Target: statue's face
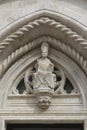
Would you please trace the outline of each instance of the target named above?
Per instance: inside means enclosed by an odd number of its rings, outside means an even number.
[[[47,57],[48,55],[48,50],[46,49],[42,51],[42,57]]]
[[[45,42],[44,42],[41,47],[42,58],[43,56],[44,58],[48,56],[48,51],[49,47],[47,43]]]

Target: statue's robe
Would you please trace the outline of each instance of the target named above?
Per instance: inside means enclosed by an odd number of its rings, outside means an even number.
[[[37,65],[36,71],[37,72],[33,74],[33,88],[35,89],[39,88],[40,89],[54,89],[55,81],[55,77],[56,77],[54,73],[53,75],[54,66],[52,62],[47,58],[43,59],[43,58],[37,60],[37,64],[36,67]]]

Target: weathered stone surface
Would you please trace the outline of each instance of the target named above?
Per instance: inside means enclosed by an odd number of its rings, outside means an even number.
[[[64,2],[59,0],[47,0],[47,2],[45,2],[42,0],[40,0],[40,3],[39,0],[25,0],[27,1],[21,0],[23,1],[19,0],[14,0],[10,1],[6,0],[3,2],[1,2],[0,7],[0,29],[2,29],[9,24],[26,15],[27,14],[34,13],[35,11],[44,10],[42,9],[52,10],[54,11],[62,14],[77,20],[78,22],[82,23],[82,24],[87,26],[87,16],[86,18],[87,12],[83,9],[79,9],[81,8],[71,5],[69,5],[68,2]]]
[[[71,122],[75,123],[79,123],[84,121],[84,129],[87,129],[87,88],[87,11],[85,10],[69,4],[63,1],[55,0],[47,0],[46,2],[42,0],[10,0],[5,1],[0,1],[0,42],[1,40],[0,47],[0,130],[6,130],[5,126],[5,122],[16,123],[34,123],[32,122],[38,123],[42,122],[51,123],[58,123],[62,122],[67,123]],[[48,58],[50,62],[58,69],[62,70],[67,78],[71,81],[77,93],[67,94],[62,93],[53,95],[52,99],[44,98],[42,94],[39,101],[39,105],[41,108],[41,103],[44,102],[50,104],[50,107],[44,111],[37,107],[37,101],[35,97],[37,95],[30,95],[26,92],[21,95],[17,93],[12,93],[16,88],[22,78],[24,78],[26,72],[32,63],[36,63],[37,59],[41,59],[42,58],[40,47],[42,42],[47,42],[50,46]],[[64,78],[62,73],[62,77]]]

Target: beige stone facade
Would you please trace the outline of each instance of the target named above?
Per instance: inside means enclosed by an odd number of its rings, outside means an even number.
[[[9,123],[69,123],[83,123],[85,130],[87,129],[87,15],[86,4],[84,0],[79,3],[72,2],[68,3],[67,0],[63,1],[57,0],[47,0],[47,3],[43,0],[22,0],[24,1],[18,0],[2,0],[0,3],[0,130],[6,130],[6,124]],[[49,105],[48,109],[43,110],[39,108],[36,98],[37,97],[34,92],[29,92],[29,86],[25,85],[26,88],[24,92],[21,94],[18,92],[17,87],[21,80],[26,78],[26,73],[32,65],[35,70],[35,65],[37,62],[37,60],[41,58],[41,46],[45,41],[49,46],[48,60],[54,65],[51,75],[48,80],[49,81],[52,76],[55,72],[55,70],[60,71],[57,75],[61,78],[61,82],[58,84],[60,89],[57,91],[57,87],[53,91],[50,105]],[[66,79],[67,79],[72,83],[74,91],[68,94],[67,92],[63,91]],[[51,88],[39,94],[42,96],[41,94],[45,93],[49,95]],[[43,64],[41,69],[44,69]],[[42,82],[41,78],[40,81],[37,82]]]

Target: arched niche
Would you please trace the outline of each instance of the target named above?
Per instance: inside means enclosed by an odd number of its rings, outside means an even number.
[[[50,47],[49,54],[49,59],[57,66],[62,68],[62,69],[65,73],[67,77],[73,85],[75,87],[79,90],[79,96],[78,94],[70,95],[58,95],[53,98],[54,105],[52,103],[50,108],[44,113],[47,114],[53,114],[63,115],[63,113],[66,117],[62,116],[61,119],[62,121],[63,119],[67,120],[67,116],[65,115],[71,116],[74,118],[72,119],[69,117],[70,120],[75,119],[78,114],[77,110],[80,113],[85,113],[84,110],[86,109],[87,103],[87,71],[86,40],[86,34],[85,27],[81,24],[74,20],[68,17],[51,11],[44,10],[34,14],[31,16],[27,16],[27,19],[24,18],[18,21],[18,25],[17,23],[13,23],[12,27],[10,29],[14,29],[13,30],[11,34],[8,29],[3,33],[2,31],[2,37],[5,33],[5,36],[3,40],[1,40],[0,61],[0,100],[0,107],[3,112],[2,115],[5,113],[10,114],[8,113],[12,114],[14,121],[16,117],[19,121],[20,115],[27,116],[28,113],[28,115],[32,113],[38,114],[39,113],[43,115],[43,112],[39,111],[39,110],[36,104],[35,99],[28,95],[29,96],[21,95],[11,96],[10,93],[13,87],[17,86],[23,77],[25,72],[29,66],[30,62],[32,62],[32,60],[35,60],[41,56],[40,50],[40,46],[43,41],[44,41],[48,42]],[[47,119],[47,117],[46,116],[43,120]],[[32,120],[38,118],[36,117],[37,118],[32,118]],[[74,101],[75,105],[74,103],[69,101]],[[24,120],[23,116],[22,118],[21,116],[22,120]],[[62,103],[62,105],[58,105]],[[79,117],[77,117],[78,119],[79,121]],[[81,117],[81,121],[83,120]],[[70,24],[67,23],[69,22]],[[62,101],[60,100],[63,99]],[[74,117],[73,116],[74,113]]]

